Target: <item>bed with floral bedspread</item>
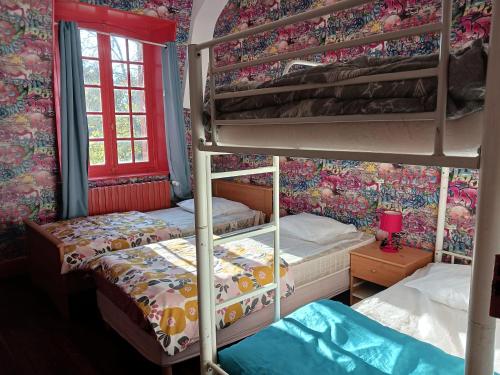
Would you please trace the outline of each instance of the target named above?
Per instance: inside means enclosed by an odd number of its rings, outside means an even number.
[[[62,242],[62,262],[61,273],[65,274],[78,269],[85,269],[88,261],[99,255],[110,252],[139,246],[166,240],[194,235],[194,225],[181,220],[166,221],[145,213],[133,211],[129,212],[118,213],[76,218],[47,224],[42,226],[44,230]],[[250,210],[244,214],[228,215],[214,219],[214,234],[221,234],[262,224],[263,220],[261,212]]]
[[[155,334],[158,341],[168,355],[174,355],[198,340],[198,311],[197,296],[196,251],[194,239],[176,239],[114,252],[98,257],[88,264],[101,278],[119,288],[130,297],[139,308]],[[273,248],[250,238],[217,246],[214,250],[214,262],[216,301],[219,303],[273,282]],[[267,293],[251,298],[218,311],[216,321],[218,330],[224,328],[244,317],[272,303],[275,293],[271,291]],[[294,291],[294,282],[288,266],[285,261],[281,260],[280,267],[281,297],[289,297]]]

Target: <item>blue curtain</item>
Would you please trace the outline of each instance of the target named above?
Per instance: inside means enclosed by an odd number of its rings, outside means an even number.
[[[185,136],[185,126],[183,108],[183,98],[182,85],[180,79],[178,62],[177,47],[175,42],[168,42],[162,52],[164,100],[167,152],[173,196],[175,200],[190,198],[192,193],[190,174],[190,168]]]
[[[60,75],[60,108],[61,151],[62,204],[61,215],[63,219],[88,215],[88,132],[86,112],[80,39],[79,32],[76,23],[62,21],[59,25]]]

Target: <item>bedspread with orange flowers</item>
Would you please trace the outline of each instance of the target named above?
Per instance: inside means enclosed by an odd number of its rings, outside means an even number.
[[[191,344],[198,341],[198,324],[196,254],[194,239],[175,239],[158,243],[106,254],[92,261],[91,268],[119,287],[132,298],[139,307],[155,332],[159,342],[168,355],[173,355],[185,349]],[[214,250],[214,266],[216,301],[219,303],[273,282],[273,249],[262,243],[252,239],[246,239],[217,246]],[[217,311],[216,323],[218,329],[226,327],[239,319],[272,303],[274,296],[274,290]],[[286,261],[280,260],[280,275],[281,297],[289,297],[294,291],[294,282]]]
[[[65,274],[73,270],[84,268],[88,261],[98,255],[114,251],[180,237],[184,234],[180,229],[170,225],[166,225],[164,221],[143,213],[135,211],[121,213],[115,213],[103,215],[84,217],[50,223],[42,226],[46,231],[63,242],[62,249],[62,266],[61,273]]]

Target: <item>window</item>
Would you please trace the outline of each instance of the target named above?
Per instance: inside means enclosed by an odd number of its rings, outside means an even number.
[[[161,71],[157,70],[159,63],[157,48],[126,38],[101,34],[90,30],[80,29],[86,105],[89,132],[89,174],[90,178],[146,174],[166,172],[166,156],[162,104],[161,81],[153,78],[155,74],[161,76]]]

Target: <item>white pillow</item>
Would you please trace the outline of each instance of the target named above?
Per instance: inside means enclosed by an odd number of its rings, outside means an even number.
[[[280,219],[280,233],[284,235],[302,240],[316,243],[324,245],[334,242],[339,235],[355,232],[357,231],[355,226],[341,223],[331,218],[305,213],[299,213],[301,214],[286,216]]]
[[[242,203],[233,201],[224,198],[216,197],[212,197],[212,210],[213,216],[226,215],[230,215],[248,211],[250,208]],[[194,205],[194,199],[189,199],[177,203],[177,205],[186,211],[193,213],[195,212]]]
[[[466,311],[468,310],[471,272],[471,266],[466,265],[439,263],[432,263],[426,267],[427,272],[421,277],[406,282],[405,286],[416,289],[425,295],[430,299],[436,302],[444,304],[452,308]]]

